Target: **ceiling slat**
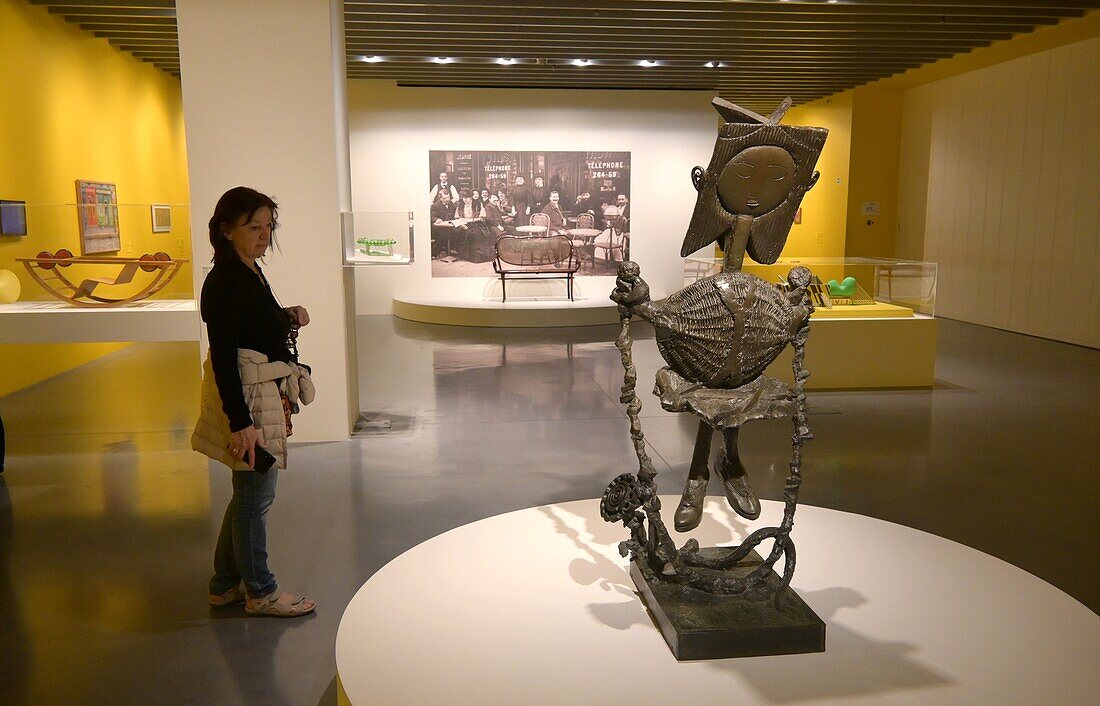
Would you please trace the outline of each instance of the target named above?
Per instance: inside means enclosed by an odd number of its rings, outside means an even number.
[[[772,105],[788,93],[798,102],[818,98],[1021,34],[1100,8],[1099,0],[813,0],[407,0],[345,0],[346,69],[348,78],[394,80],[400,85],[714,90],[749,107]],[[174,0],[30,0],[174,77],[180,73]],[[507,67],[492,62],[500,55],[525,59]],[[565,62],[578,58],[595,59],[595,64],[579,68]],[[432,56],[454,57],[453,64],[431,63]],[[636,65],[640,58],[660,61],[656,68]],[[364,56],[384,56],[378,64],[361,61]],[[720,69],[703,66],[707,62],[723,62]]]

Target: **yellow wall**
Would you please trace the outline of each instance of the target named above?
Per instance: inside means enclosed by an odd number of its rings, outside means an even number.
[[[161,250],[190,260],[189,202],[180,81],[132,57],[25,0],[0,0],[0,75],[4,79],[5,99],[0,102],[0,198],[27,201],[28,237],[0,237],[0,268],[14,271],[22,284],[21,300],[51,300],[15,259],[64,248],[81,253],[75,205],[76,179],[112,182],[117,185],[122,250],[109,255],[132,257]],[[88,361],[120,345],[83,344],[36,346],[0,345],[0,396]],[[148,206],[151,202],[174,204],[172,233],[152,233]],[[158,298],[193,298],[191,270],[188,264]],[[77,271],[75,266],[67,272],[73,277],[113,274],[117,269]],[[18,379],[7,371],[20,370]],[[141,286],[143,272],[133,286]]]
[[[928,165],[932,115],[919,113],[920,106],[906,105],[906,98],[911,89],[1100,35],[1100,12],[1094,11],[1081,18],[1068,20],[1058,24],[931,64],[839,94],[833,98],[853,94],[851,123],[852,145],[850,167],[851,183],[848,195],[845,254],[849,256],[875,256],[919,259],[923,257],[926,201],[920,190],[928,188]],[[862,203],[871,201],[880,203],[880,216],[864,216],[861,212]],[[899,191],[907,195],[899,202]]]
[[[32,385],[130,345],[123,343],[81,343],[70,344],[0,345],[0,364],[3,368],[3,375],[0,375],[0,397]]]
[[[792,108],[784,119],[784,123],[828,128],[829,134],[817,166],[821,176],[819,182],[803,199],[801,224],[794,224],[781,257],[840,257],[844,255],[849,185],[849,157],[851,150],[853,94],[849,91]]]
[[[857,88],[851,92],[853,100],[850,174],[844,254],[851,257],[895,257],[895,234],[897,219],[897,198],[902,106],[902,90],[871,85]],[[879,211],[878,215],[864,214],[863,205],[877,203]]]

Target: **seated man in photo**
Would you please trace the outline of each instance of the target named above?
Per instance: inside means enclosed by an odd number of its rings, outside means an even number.
[[[567,229],[565,216],[559,204],[560,194],[556,189],[549,192],[549,201],[540,211],[550,217],[550,228],[551,234],[563,233]]]
[[[500,201],[498,195],[494,194],[488,196],[487,200],[483,206],[483,212],[486,224],[490,227],[491,231],[497,234],[504,234],[506,229],[502,211],[500,207]]]
[[[432,226],[432,258],[442,255],[445,246],[448,242],[453,228],[447,227],[438,227],[438,224],[451,221],[454,217],[455,204],[451,201],[451,196],[448,190],[439,191],[437,200],[432,203],[430,215]]]

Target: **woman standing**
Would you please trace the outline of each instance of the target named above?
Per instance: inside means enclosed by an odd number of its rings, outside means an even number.
[[[214,250],[213,265],[201,292],[201,316],[207,327],[210,349],[204,368],[201,415],[192,440],[192,447],[232,468],[233,497],[226,509],[214,556],[214,574],[209,584],[210,605],[223,606],[245,601],[247,614],[294,618],[314,611],[315,601],[280,590],[267,564],[266,515],[274,499],[278,470],[286,466],[286,438],[290,433],[290,413],[300,400],[308,405],[314,394],[307,367],[298,364],[294,340],[298,328],[309,323],[309,315],[302,306],[281,307],[257,261],[269,251],[277,221],[276,204],[270,197],[246,187],[235,187],[221,197],[209,222],[209,237]]]

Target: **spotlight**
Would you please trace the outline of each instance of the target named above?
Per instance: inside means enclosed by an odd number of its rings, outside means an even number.
[[[432,60],[434,63],[443,64],[451,63],[452,59],[449,57],[433,57]]]
[[[384,58],[380,56],[361,56],[360,61],[367,63],[376,63],[384,61]]]
[[[652,67],[657,66],[660,62],[653,60],[642,60],[637,63],[641,66],[646,67]]]
[[[577,66],[586,66],[590,65],[591,61],[587,59],[575,59],[571,62]]]
[[[497,58],[496,63],[503,65],[511,65],[516,63],[516,59],[512,58]]]

